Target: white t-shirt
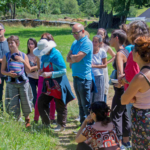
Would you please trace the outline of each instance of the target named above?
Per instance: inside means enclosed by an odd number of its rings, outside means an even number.
[[[92,60],[92,64],[95,65],[102,65],[103,64],[102,60],[103,58],[107,58],[107,55],[105,50],[101,48],[100,48],[99,52],[97,54],[93,54]],[[94,76],[98,76],[103,75],[103,69],[101,68],[92,68],[92,73],[93,71]]]

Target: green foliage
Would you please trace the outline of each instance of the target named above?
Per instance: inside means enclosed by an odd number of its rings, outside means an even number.
[[[96,13],[97,9],[93,1],[94,0],[83,0],[83,2],[80,7],[80,10],[86,14],[90,16],[92,16]]]
[[[78,0],[66,0],[62,1],[65,3],[63,3],[64,9],[62,9],[62,13],[71,14],[77,14],[79,11],[79,7],[77,1]]]
[[[133,6],[131,6],[130,9],[128,16],[129,17],[136,17],[137,13],[137,9]]]

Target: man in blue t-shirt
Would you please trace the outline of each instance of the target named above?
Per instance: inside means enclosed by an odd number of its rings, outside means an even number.
[[[9,52],[9,48],[8,45],[7,40],[4,35],[5,31],[3,24],[0,23],[0,76],[1,80],[0,89],[0,109],[3,113],[3,103],[2,99],[3,91],[4,84],[4,80],[6,80],[6,76],[5,78],[4,75],[1,74],[1,67],[2,59],[5,54]]]
[[[71,47],[71,49],[67,56],[67,62],[71,63],[72,73],[74,85],[75,92],[78,99],[79,108],[80,120],[81,124],[82,124],[84,120],[89,114],[88,107],[89,109],[90,103],[90,89],[92,81],[91,68],[92,57],[93,51],[93,45],[92,43],[84,33],[84,26],[78,23],[72,27],[72,33],[75,39],[76,39],[73,43]]]

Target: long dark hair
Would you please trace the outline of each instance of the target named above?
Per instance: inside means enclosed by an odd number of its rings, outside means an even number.
[[[30,49],[28,47],[29,40],[33,41],[33,42],[35,46],[36,49],[37,45],[37,41],[33,38],[29,38],[27,42],[27,54],[31,53],[30,52]]]
[[[100,28],[97,30],[103,30],[104,32],[105,38],[103,40],[104,43],[109,46],[110,45],[109,42],[109,37],[107,32],[104,28]]]
[[[100,121],[101,122],[103,126],[107,126],[107,124],[111,122],[109,115],[110,109],[105,102],[99,101],[92,103],[90,109],[90,111],[95,113],[96,115],[96,121]]]

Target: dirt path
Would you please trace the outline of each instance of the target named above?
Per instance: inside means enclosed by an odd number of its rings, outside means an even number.
[[[74,119],[68,119],[71,121],[67,122],[67,123],[65,131],[62,132],[58,134],[59,138],[59,142],[57,148],[56,146],[56,150],[76,150],[76,146],[77,144],[75,142],[75,137],[76,135],[72,132],[77,131],[77,129],[79,126],[79,122],[75,122]],[[109,92],[107,102],[108,105],[111,106],[112,99],[114,92],[112,86],[109,88]],[[75,93],[73,86],[73,84],[74,83],[70,82],[71,87],[73,92]]]

